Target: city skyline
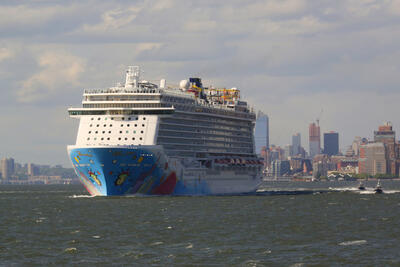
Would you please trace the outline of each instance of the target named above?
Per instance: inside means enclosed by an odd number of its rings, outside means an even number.
[[[122,74],[128,65],[140,65],[144,71],[144,78],[166,78],[169,85],[177,84],[180,80],[193,75],[203,78],[205,85],[236,87],[251,105],[269,116],[270,143],[283,146],[290,143],[292,134],[299,132],[302,137],[302,146],[308,149],[308,124],[320,118],[321,133],[333,130],[339,133],[341,151],[351,144],[355,136],[373,138],[373,130],[384,121],[391,121],[395,131],[400,132],[400,119],[397,115],[400,100],[398,66],[400,59],[400,37],[396,34],[400,27],[397,22],[400,11],[400,1],[362,1],[320,2],[301,0],[232,2],[229,6],[209,1],[194,2],[166,1],[89,1],[85,2],[13,1],[5,0],[0,6],[3,19],[0,19],[0,75],[1,95],[0,102],[1,142],[0,157],[12,157],[26,163],[34,159],[40,164],[59,164],[70,166],[65,146],[75,143],[78,122],[68,117],[67,107],[80,105],[83,88],[106,88],[124,80]]]

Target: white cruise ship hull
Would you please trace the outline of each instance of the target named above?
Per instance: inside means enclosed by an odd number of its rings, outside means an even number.
[[[212,166],[191,166],[185,165],[178,159],[168,157],[164,152],[162,146],[155,145],[145,146],[98,146],[94,147],[76,146],[68,146],[68,153],[74,168],[82,183],[91,195],[113,196],[137,194],[150,195],[207,195],[240,194],[255,192],[262,181],[257,166],[242,164],[232,164],[220,165],[208,162]]]

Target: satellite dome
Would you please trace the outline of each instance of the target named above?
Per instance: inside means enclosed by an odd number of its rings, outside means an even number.
[[[179,85],[180,89],[185,90],[187,90],[189,87],[189,81],[187,80],[181,80]]]

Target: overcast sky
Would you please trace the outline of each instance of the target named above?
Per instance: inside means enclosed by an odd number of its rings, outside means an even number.
[[[302,135],[302,144],[308,149],[308,124],[320,116],[321,132],[333,130],[340,132],[340,146],[345,147],[351,143],[355,136],[372,137],[373,132],[384,120],[391,121],[399,133],[400,124],[400,0],[359,0],[327,1],[323,0],[223,1],[210,0],[200,1],[171,0],[151,1],[50,1],[34,0],[24,1],[2,0],[0,6],[0,157],[10,156],[21,162],[69,165],[65,146],[75,143],[78,121],[69,118],[66,110],[70,106],[80,106],[83,88],[99,88],[111,86],[124,79],[124,71],[127,65],[140,65],[144,71],[144,78],[151,80],[166,78],[168,83],[174,84],[190,76],[203,76],[204,84],[227,87],[238,87],[251,105],[270,116],[270,140],[272,144],[284,145],[290,143],[292,134],[299,131]]]

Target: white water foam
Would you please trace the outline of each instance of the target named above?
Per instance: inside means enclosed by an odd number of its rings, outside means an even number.
[[[73,196],[69,196],[69,198],[92,198],[96,196],[88,195],[71,195]]]
[[[365,240],[356,240],[352,241],[347,241],[339,243],[339,245],[344,246],[359,245],[363,245],[367,243],[367,241]]]

